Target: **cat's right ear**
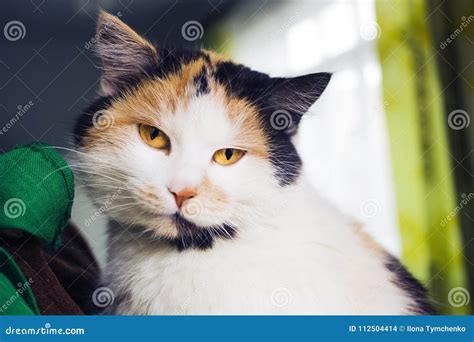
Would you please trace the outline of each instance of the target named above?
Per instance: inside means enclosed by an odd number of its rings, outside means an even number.
[[[142,77],[148,75],[157,62],[158,54],[155,47],[118,18],[108,13],[101,11],[99,15],[96,38],[97,38],[96,49],[98,54],[102,61],[102,68],[101,89],[103,95],[112,95],[118,90],[123,88],[127,85],[136,81]]]

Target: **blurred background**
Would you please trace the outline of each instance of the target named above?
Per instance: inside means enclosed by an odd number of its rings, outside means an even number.
[[[310,178],[323,195],[341,210],[364,224],[372,235],[391,252],[401,258],[412,272],[427,286],[443,314],[469,314],[473,305],[470,297],[474,283],[474,125],[470,121],[474,108],[474,2],[470,0],[448,1],[442,0],[337,0],[289,1],[252,0],[244,1],[216,0],[185,1],[171,0],[70,0],[26,0],[0,4],[0,142],[0,153],[20,144],[39,140],[52,145],[69,160],[74,156],[71,131],[77,116],[96,96],[100,74],[100,64],[93,52],[97,12],[100,7],[119,17],[136,30],[161,46],[203,47],[215,50],[255,69],[277,76],[290,76],[321,71],[334,71],[334,76],[325,94],[312,108],[303,122],[297,141]],[[72,219],[85,233],[100,262],[105,262],[105,217],[98,215],[78,183]]]

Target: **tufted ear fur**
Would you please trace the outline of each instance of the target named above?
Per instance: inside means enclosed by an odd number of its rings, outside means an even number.
[[[118,18],[106,12],[101,12],[99,16],[96,36],[97,38],[96,49],[98,54],[102,61],[102,73],[101,86],[103,95],[111,95],[131,83],[135,82],[139,79],[150,74],[153,67],[157,64],[158,54],[156,48],[149,42],[138,34]]]
[[[283,111],[291,114],[292,125],[290,131],[295,129],[299,123],[302,117],[322,94],[326,88],[331,78],[331,73],[315,73],[291,78],[271,78],[266,97],[266,106],[273,111]]]

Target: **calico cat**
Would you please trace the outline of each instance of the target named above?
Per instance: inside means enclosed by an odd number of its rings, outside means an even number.
[[[107,13],[100,13],[96,47],[102,62],[101,95],[80,117],[75,130],[76,141],[80,154],[80,171],[90,195],[99,206],[107,208],[109,219],[109,258],[104,280],[115,296],[113,305],[105,312],[115,314],[434,314],[423,288],[398,261],[370,238],[362,229],[319,197],[302,173],[302,162],[292,141],[302,117],[322,94],[331,79],[330,73],[317,73],[291,78],[276,78],[252,70],[207,50],[189,51],[169,50],[152,45],[117,18]]]

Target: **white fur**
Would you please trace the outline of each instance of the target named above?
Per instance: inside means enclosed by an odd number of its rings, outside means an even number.
[[[160,126],[171,138],[172,151],[169,156],[144,144],[139,137],[136,127],[131,125],[121,147],[96,144],[86,148],[80,164],[85,169],[92,196],[99,205],[119,187],[124,190],[109,208],[109,214],[117,226],[110,238],[110,259],[105,280],[115,293],[118,314],[407,314],[411,299],[393,283],[394,277],[385,267],[386,256],[382,250],[370,247],[356,230],[353,223],[330,206],[317,195],[302,175],[296,183],[285,187],[279,186],[269,162],[248,154],[233,166],[219,166],[210,159],[215,150],[238,145],[241,132],[237,124],[229,120],[224,103],[211,95],[196,98],[186,110],[180,109]],[[133,226],[140,225],[157,236],[174,236],[176,232],[167,216],[178,210],[167,187],[190,187],[198,187],[198,196],[187,201],[200,207],[199,215],[186,217],[200,226],[217,225],[225,221],[233,224],[239,229],[234,239],[216,239],[213,247],[206,250],[190,249],[179,251],[165,243],[134,234]],[[215,202],[210,194],[199,192],[199,187],[205,176],[212,185],[225,193],[226,203]],[[153,192],[159,199],[152,202],[141,195],[144,190]]]
[[[240,226],[238,237],[233,240],[218,240],[213,248],[208,250],[188,250],[181,252],[162,244],[137,244],[134,240],[122,241],[119,257],[111,262],[111,287],[119,291],[127,288],[132,295],[118,307],[118,314],[349,314],[408,314],[409,298],[392,282],[393,276],[385,267],[383,255],[367,248],[360,236],[356,234],[350,222],[322,202],[304,182],[285,190],[286,199],[277,215],[262,222],[257,221],[248,226]]]

